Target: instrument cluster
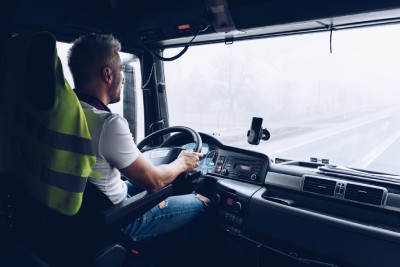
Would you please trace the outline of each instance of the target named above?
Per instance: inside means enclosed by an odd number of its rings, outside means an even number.
[[[206,143],[203,143],[202,149],[201,152],[204,156],[200,161],[199,167],[198,167],[197,171],[201,171],[203,175],[204,174],[213,173],[214,168],[218,157],[218,149],[213,147]],[[187,150],[191,150],[195,147],[195,143],[189,143],[184,145],[181,147]]]

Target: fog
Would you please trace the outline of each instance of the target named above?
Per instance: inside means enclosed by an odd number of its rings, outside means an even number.
[[[174,62],[165,62],[165,70],[171,125],[188,125],[200,130],[211,132],[221,132],[238,127],[248,127],[253,116],[263,117],[266,125],[297,122],[301,120],[316,120],[326,117],[338,116],[345,119],[355,113],[385,108],[391,105],[396,105],[400,99],[398,89],[400,82],[398,62],[400,62],[400,25],[337,31],[333,32],[332,54],[329,49],[329,32],[237,42],[230,45],[220,44],[190,47],[187,53]],[[181,49],[169,49],[163,54],[168,57],[177,54]]]

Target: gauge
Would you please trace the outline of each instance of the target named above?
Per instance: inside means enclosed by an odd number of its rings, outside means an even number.
[[[203,170],[203,166],[207,166],[207,164],[205,164],[206,160],[209,161],[207,157],[209,153],[206,153],[209,151],[209,147],[207,143],[203,143],[201,152],[204,156],[204,157],[200,159],[200,161],[197,171],[202,171],[203,175],[204,174]],[[184,145],[181,147],[189,151],[193,151],[196,145],[196,143],[192,142]],[[205,170],[207,174],[207,167]]]
[[[187,149],[185,150],[191,151],[189,150],[193,151],[196,145],[196,143],[192,142],[190,143],[188,143],[182,146],[182,148]],[[207,143],[203,143],[201,152],[199,152],[203,154],[206,155],[209,150],[209,147]]]
[[[211,150],[202,160],[202,161],[199,166],[198,171],[201,171],[203,175],[204,174],[212,173],[214,169],[216,161],[218,157],[218,151],[216,150]]]
[[[189,143],[182,146],[182,148],[186,149],[188,151],[193,150],[196,144],[192,142],[193,143]]]

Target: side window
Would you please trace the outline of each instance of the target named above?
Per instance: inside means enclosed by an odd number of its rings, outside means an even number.
[[[127,120],[130,126],[130,128],[136,142],[141,140],[144,136],[144,112],[143,101],[141,77],[140,60],[135,56],[130,54],[124,53],[120,53],[121,58],[124,66],[124,77],[125,79],[124,90],[121,95],[121,101],[117,103],[113,104],[109,106],[114,113],[118,113],[124,116]]]
[[[120,52],[120,56],[124,66],[125,66],[124,75],[126,82],[130,82],[130,90],[134,89],[134,95],[137,97],[132,97],[133,99],[124,99],[126,92],[121,92],[121,100],[117,103],[109,105],[109,107],[113,113],[117,113],[125,117],[132,126],[131,130],[136,142],[144,138],[144,122],[143,99],[141,87],[141,70],[140,62],[136,56],[131,54]],[[73,78],[68,66],[67,57],[68,51],[72,44],[57,42],[57,51],[63,67],[64,76],[73,89],[74,87]],[[124,105],[135,105],[136,101],[136,107],[126,106],[124,112]],[[131,114],[130,112],[134,112],[136,114]],[[128,87],[124,86],[124,90]],[[134,124],[136,124],[136,128],[135,130]]]
[[[71,72],[70,71],[68,65],[67,55],[69,50],[71,46],[71,44],[59,42],[57,42],[57,52],[62,64],[64,75],[64,76],[69,84],[70,84],[71,88],[74,88],[74,84]]]

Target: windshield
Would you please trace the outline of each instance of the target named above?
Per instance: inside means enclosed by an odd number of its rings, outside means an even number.
[[[211,134],[227,145],[259,151],[268,155],[271,159],[278,158],[307,161],[312,157],[319,160],[328,159],[330,164],[400,174],[400,66],[400,26],[392,25],[349,30],[334,31],[332,38],[332,53],[330,53],[330,37],[329,32],[236,42],[230,45],[218,44],[191,47],[183,57],[173,62],[165,62],[165,71],[169,105],[170,125],[186,125],[199,131]],[[247,132],[250,127],[252,117],[263,117],[263,127],[269,130],[271,137],[269,141],[261,141],[257,147],[247,143]],[[168,57],[179,53],[180,49],[166,49],[164,55]]]

